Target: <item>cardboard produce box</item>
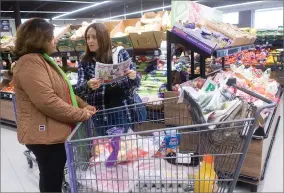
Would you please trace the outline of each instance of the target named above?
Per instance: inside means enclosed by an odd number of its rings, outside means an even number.
[[[76,51],[85,51],[85,46],[86,44],[85,39],[80,39],[82,40],[77,40],[73,41],[73,44]]]
[[[163,38],[163,33],[161,30],[161,26],[160,24],[154,25],[150,25],[152,24],[142,26],[140,19],[128,19],[126,20],[120,21],[119,23],[110,33],[111,38],[114,43],[118,45],[122,46],[127,49],[127,48],[142,49],[154,49],[159,48]],[[153,31],[147,31],[147,29],[151,30]]]
[[[113,42],[114,43],[119,46],[123,46],[125,49],[132,48],[133,48],[133,46],[130,37],[125,33],[126,27],[130,27],[128,26],[134,27],[139,20],[140,19],[129,19],[121,21],[120,21],[115,28],[111,30],[110,35],[111,38]]]
[[[181,126],[190,125],[192,124],[192,120],[190,115],[189,114],[188,109],[188,105],[184,104],[178,104],[177,101],[178,101],[177,97],[179,96],[179,92],[173,91],[168,91],[163,95],[165,95],[165,99],[169,99],[164,102],[164,107],[165,125],[168,126]],[[199,134],[197,133],[191,133],[189,132],[194,131],[194,129],[181,129],[177,131],[180,133],[180,151],[183,152],[196,152],[199,142]]]
[[[133,45],[134,49],[155,49],[160,47],[162,40],[163,36],[163,32],[161,31],[152,31],[148,32],[142,32],[141,34],[135,33],[130,33],[129,35]]]
[[[161,25],[161,29],[158,31],[166,31],[169,26],[170,28],[171,23],[170,12],[166,11],[160,11],[156,13],[154,12],[148,12],[144,13],[144,14],[141,18],[140,22],[144,24],[148,24],[159,23]]]
[[[189,114],[188,109],[188,105],[184,104],[179,104],[177,103],[179,94],[179,92],[173,91],[166,91],[164,94],[164,98],[170,100],[166,100],[164,103],[164,109],[165,123],[166,125],[175,126],[179,126],[190,125],[192,124],[192,120],[190,115]],[[174,99],[169,99],[169,98],[173,98]]]
[[[74,46],[71,40],[69,39],[60,39],[57,44],[57,49],[61,52],[70,52],[75,50]]]
[[[105,22],[103,23],[107,29],[110,34],[111,32],[120,22],[121,21],[107,21],[109,22]]]
[[[74,30],[77,30],[82,26],[78,25],[67,25],[65,29],[64,28],[63,32],[58,34],[57,37],[62,37],[64,38],[59,39],[57,45],[57,49],[61,52],[70,52],[75,51],[74,43],[71,39],[70,37],[72,37],[71,35],[67,36],[65,35],[68,33],[69,33]],[[62,36],[66,36],[64,37]],[[64,31],[64,34],[63,33]]]

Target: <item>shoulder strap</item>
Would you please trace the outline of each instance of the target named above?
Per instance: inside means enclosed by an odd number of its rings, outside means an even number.
[[[113,50],[113,54],[112,57],[114,65],[116,63],[118,63],[118,55],[121,50],[125,48],[121,47],[123,46],[120,46],[113,48],[112,52]]]

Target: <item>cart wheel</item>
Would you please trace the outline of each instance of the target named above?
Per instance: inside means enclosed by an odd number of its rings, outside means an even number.
[[[68,182],[63,182],[62,188],[62,192],[65,193],[71,193],[71,190]]]
[[[257,192],[258,186],[256,185],[251,185],[251,187],[250,191],[253,192]]]
[[[29,168],[33,168],[33,161],[31,159],[27,158],[27,163],[28,161]]]

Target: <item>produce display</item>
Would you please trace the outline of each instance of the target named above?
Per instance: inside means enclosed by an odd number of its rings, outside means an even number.
[[[12,80],[10,83],[2,88],[1,92],[5,92],[14,93],[14,85]]]
[[[173,32],[183,37],[189,41],[199,45],[203,49],[211,54],[212,50],[226,48],[236,46],[253,44],[256,40],[256,36],[252,33],[241,30],[235,26],[228,24],[220,22],[216,22],[203,20],[197,23],[176,23],[173,28]]]
[[[178,57],[174,56],[172,62],[172,70],[180,72],[183,71],[189,73],[187,74],[191,74],[191,60],[189,56],[184,56]],[[213,70],[210,65],[206,65],[205,70],[205,74],[211,73]],[[195,65],[194,74],[200,74],[200,66],[197,66],[200,64],[196,65]],[[195,60],[195,64],[197,62],[199,56],[197,56],[192,60]],[[209,63],[210,59],[209,59],[205,62]]]
[[[210,77],[206,80],[201,78],[197,78],[193,80],[174,86],[175,90],[179,90],[180,86],[190,87],[194,88],[194,90],[198,91],[203,88],[204,91],[208,91],[212,89],[214,90],[220,87],[220,85],[225,85],[225,84],[229,78],[237,78],[237,84],[242,87],[251,89],[253,91],[266,97],[267,97],[276,102],[278,101],[277,95],[280,85],[275,80],[270,78],[271,69],[267,69],[264,73],[262,70],[251,67],[247,68],[243,65],[239,66],[231,65],[231,69],[226,71],[222,71],[218,73],[214,76]],[[248,102],[252,102],[256,105],[262,105],[263,103],[262,101],[258,100],[251,96],[246,94],[243,92],[238,90],[235,94],[236,96],[240,96]],[[234,92],[234,89],[229,91]]]
[[[269,29],[258,30],[257,33],[257,37],[261,39],[266,38],[270,38],[283,39],[284,35],[284,30],[283,26],[279,26],[278,29],[271,29],[267,30]]]
[[[165,61],[160,60],[156,58],[141,56],[137,58],[136,68],[142,75],[141,81],[141,85],[138,89],[137,92],[142,99],[143,102],[148,102],[155,101],[159,99],[164,97],[164,93],[166,90],[167,75]]]
[[[127,36],[130,33],[140,33],[154,31],[165,31],[170,28],[171,25],[170,20],[170,16],[168,11],[161,11],[156,13],[154,12],[148,12],[143,15],[141,19],[136,22],[135,25],[129,26],[124,26],[124,31],[117,31],[112,37],[116,38],[119,37]]]
[[[238,67],[234,65],[231,65],[231,71],[228,71],[226,76],[229,77],[234,77],[238,78],[239,81],[237,81],[238,84],[243,87],[248,88],[262,95],[271,99],[272,100],[277,101],[278,99],[276,95],[279,89],[279,82],[278,84],[276,80],[270,78],[271,69],[267,69],[264,73],[262,70],[254,68],[254,67],[245,68],[244,66],[240,66]],[[247,95],[240,91],[239,90],[239,94],[243,96],[248,102],[255,102],[256,99]]]
[[[85,32],[87,28],[87,27],[91,24],[85,21],[83,23],[82,21],[82,26],[77,30],[74,32],[70,38],[70,39],[74,41],[77,40],[84,39]]]
[[[2,36],[0,40],[0,51],[9,51],[13,50],[13,49],[15,45],[15,38],[11,36]]]
[[[258,47],[258,48],[250,50],[245,50],[225,57],[225,65],[238,64],[238,65],[251,66],[267,66],[277,64],[281,64],[281,59],[279,59],[278,55],[280,55],[282,51],[276,50],[271,50],[270,48],[264,47]],[[222,59],[218,57],[218,63],[220,64],[222,63]]]

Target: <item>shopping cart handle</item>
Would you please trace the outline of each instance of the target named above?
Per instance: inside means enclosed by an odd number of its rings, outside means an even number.
[[[277,104],[273,101],[251,90],[241,87],[236,84],[237,82],[236,78],[229,78],[226,84],[229,86],[231,86],[246,93],[247,94],[251,95],[252,96],[265,102],[269,104],[277,106],[275,105]]]

